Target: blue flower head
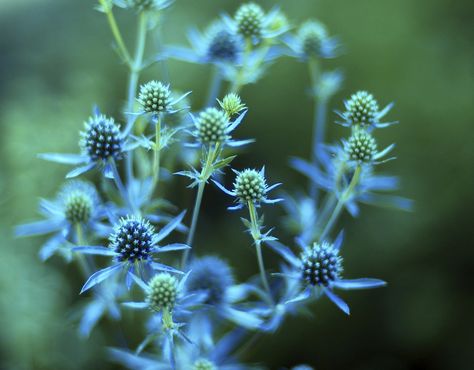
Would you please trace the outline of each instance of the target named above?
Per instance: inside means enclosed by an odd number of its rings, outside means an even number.
[[[242,50],[242,43],[238,36],[234,34],[228,29],[225,26],[222,22],[213,22],[207,30],[205,36],[205,54],[208,61],[220,63],[236,63]]]
[[[109,256],[113,257],[115,264],[96,272],[90,276],[82,288],[81,293],[89,289],[122,270],[126,270],[126,283],[129,288],[132,282],[132,277],[135,271],[141,274],[145,273],[149,275],[153,270],[164,271],[174,273],[183,273],[167,265],[162,264],[154,260],[155,255],[161,253],[171,251],[181,250],[189,248],[187,245],[176,243],[163,246],[157,244],[180,225],[185,213],[185,211],[172,220],[157,233],[155,234],[153,226],[145,219],[139,216],[128,216],[122,219],[114,226],[114,230],[109,237],[109,246],[83,246],[75,247],[74,250],[85,254],[91,254]]]
[[[335,37],[330,37],[326,28],[323,24],[315,20],[308,20],[300,26],[295,35],[285,35],[284,40],[289,49],[289,55],[304,61],[313,58],[333,58],[338,55],[340,46],[338,41]]]
[[[188,291],[200,291],[206,293],[206,300],[203,302],[210,305],[221,305],[226,299],[226,293],[227,289],[234,285],[234,280],[229,265],[219,258],[212,256],[202,257],[204,258],[194,259],[190,266],[189,269],[192,272],[188,278],[187,287]]]
[[[231,268],[227,263],[218,257],[211,256],[208,256],[193,260],[189,267],[190,274],[186,286],[187,291],[203,294],[205,298],[202,303],[208,307],[207,313],[213,313],[224,319],[253,330],[263,322],[260,318],[249,310],[238,305],[238,301],[244,299],[251,289],[251,286],[244,284],[235,284]],[[207,316],[203,315],[198,315],[190,325],[192,328],[199,327],[209,320]]]
[[[116,260],[119,262],[127,261],[131,263],[150,260],[152,250],[155,244],[154,237],[154,228],[149,222],[149,221],[137,216],[128,216],[120,220],[118,224],[114,227],[114,231],[109,238],[110,242],[109,246],[116,254]]]
[[[175,0],[113,0],[114,4],[122,8],[128,8],[133,9],[139,12],[144,11],[155,11],[164,9],[170,6]]]
[[[397,177],[392,176],[378,175],[374,173],[374,164],[383,163],[390,159],[382,159],[393,148],[393,144],[378,153],[372,137],[367,131],[353,131],[353,140],[343,141],[342,145],[325,145],[319,148],[317,154],[321,168],[298,158],[292,160],[293,167],[314,181],[318,187],[339,197],[347,187],[353,177],[356,166],[360,166],[360,175],[357,183],[344,205],[353,216],[357,216],[359,212],[358,202],[387,207],[397,208],[403,210],[410,210],[413,206],[411,200],[402,197],[390,195],[385,193],[399,189],[399,181]]]
[[[235,198],[238,205],[234,207],[228,207],[233,210],[239,209],[250,202],[257,206],[258,206],[262,203],[271,204],[281,201],[281,199],[269,199],[266,194],[281,184],[279,183],[269,186],[267,185],[265,175],[265,170],[264,166],[261,170],[251,169],[247,169],[240,171],[232,170],[236,175],[232,191],[227,190],[224,186],[215,181],[214,182],[219,188],[227,194]]]
[[[313,296],[318,296],[323,293],[344,312],[348,315],[350,311],[348,305],[338,296],[334,293],[333,289],[342,289],[347,290],[375,288],[387,285],[383,280],[369,278],[353,279],[343,279],[342,274],[343,268],[342,263],[343,261],[340,255],[340,248],[342,244],[343,236],[341,232],[334,243],[330,243],[325,241],[308,245],[300,241],[301,254],[297,256],[287,247],[275,244],[271,247],[276,251],[292,265],[293,273],[284,272],[283,275],[300,280],[304,288],[300,294],[287,303],[292,303],[306,300]]]
[[[85,130],[80,133],[80,146],[83,154],[89,157],[91,162],[107,162],[110,157],[117,161],[123,157],[123,138],[120,131],[120,126],[116,124],[113,118],[109,118],[104,115],[97,115],[89,118],[89,119],[85,124]]]
[[[241,63],[241,57],[244,46],[243,38],[224,22],[219,20],[213,22],[202,32],[193,27],[188,33],[188,38],[191,48],[176,46],[166,46],[163,52],[164,57],[172,58],[198,64],[212,64],[220,68],[228,67],[233,68]]]
[[[377,101],[374,96],[366,91],[361,90],[351,95],[350,99],[344,101],[345,111],[341,113],[337,111],[335,112],[344,120],[336,122],[344,126],[352,126],[372,129],[375,128],[384,128],[397,122],[381,122],[381,120],[390,110],[393,106],[393,103],[389,104],[381,110]]]
[[[80,136],[79,145],[81,149],[81,154],[70,154],[46,153],[38,155],[39,158],[58,163],[80,166],[75,168],[66,175],[66,179],[76,177],[96,167],[102,169],[106,177],[110,178],[114,177],[112,168],[117,160],[121,160],[124,156],[126,152],[134,148],[134,145],[127,142],[125,134],[120,131],[120,127],[113,118],[102,115],[96,107],[93,115],[84,123],[85,129],[80,132]]]
[[[53,233],[53,235],[41,248],[39,253],[41,260],[46,260],[55,253],[60,251],[65,253],[65,257],[69,259],[72,257],[69,249],[60,247],[66,247],[67,242],[76,242],[77,236],[75,226],[79,225],[87,231],[91,230],[100,235],[104,235],[104,228],[99,221],[105,214],[105,209],[94,186],[88,182],[77,180],[70,180],[62,186],[55,200],[51,201],[43,198],[40,202],[39,212],[47,219],[18,226],[15,231],[18,236],[27,236],[48,234]]]

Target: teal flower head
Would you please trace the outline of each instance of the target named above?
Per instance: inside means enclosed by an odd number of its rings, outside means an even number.
[[[251,169],[250,168],[240,171],[233,170],[236,176],[233,185],[233,190],[228,190],[222,185],[216,181],[213,182],[224,192],[228,195],[234,197],[235,201],[238,205],[227,208],[231,210],[241,209],[249,203],[251,203],[258,207],[261,203],[268,204],[273,204],[282,201],[282,199],[270,199],[266,196],[270,191],[282,184],[278,183],[268,187],[265,176],[265,170],[264,166],[261,170]]]
[[[390,111],[393,106],[393,102],[389,104],[382,109],[379,108],[378,102],[373,95],[366,91],[361,90],[351,95],[350,99],[344,101],[345,111],[341,112],[335,111],[342,120],[343,121],[337,121],[337,123],[347,127],[353,127],[371,130],[375,128],[384,128],[396,123],[398,122],[381,122],[382,118]]]
[[[265,11],[261,6],[254,2],[248,2],[242,4],[236,11],[233,17],[227,15],[223,15],[223,20],[232,30],[243,38],[250,41],[252,44],[257,45],[263,40],[270,40],[275,39],[286,33],[291,28],[285,16],[277,6],[268,12]]]
[[[302,23],[295,34],[288,34],[284,36],[283,40],[288,48],[287,54],[302,61],[307,61],[308,59],[321,58],[328,59],[337,57],[340,53],[341,47],[340,43],[338,39],[330,36],[325,26],[321,22],[314,20],[309,20],[303,23]]]
[[[200,112],[197,117],[192,117],[194,125],[193,129],[189,134],[195,138],[195,143],[188,144],[189,146],[200,147],[208,147],[213,145],[236,147],[243,146],[254,141],[250,139],[246,140],[236,140],[232,139],[231,133],[241,124],[248,110],[245,110],[241,113],[233,120],[224,110],[213,107],[210,107]]]
[[[129,9],[133,9],[138,12],[149,11],[155,11],[162,10],[170,6],[175,0],[113,0],[114,4],[119,7]]]
[[[329,298],[332,302],[346,314],[350,313],[348,305],[338,296],[334,293],[334,289],[350,290],[367,289],[385,286],[387,282],[377,279],[370,278],[348,279],[342,279],[343,265],[343,260],[340,254],[340,250],[343,239],[343,233],[341,232],[333,243],[323,241],[308,245],[302,241],[298,241],[299,247],[301,251],[299,256],[293,253],[291,249],[280,244],[273,243],[272,248],[284,258],[291,265],[291,270],[283,272],[284,277],[296,279],[301,282],[303,289],[286,303],[293,303],[305,301],[312,297],[318,297],[322,294]]]
[[[69,180],[62,186],[54,200],[41,199],[40,204],[39,211],[46,219],[26,224],[17,226],[15,232],[17,236],[27,236],[53,234],[40,249],[39,255],[42,260],[50,258],[53,254],[60,253],[69,261],[72,257],[71,251],[67,244],[77,242],[78,237],[77,230],[78,225],[85,232],[93,232],[100,236],[105,236],[107,228],[103,225],[101,221],[105,216],[107,212],[107,207],[103,205],[96,189],[93,184],[84,181],[76,180]]]

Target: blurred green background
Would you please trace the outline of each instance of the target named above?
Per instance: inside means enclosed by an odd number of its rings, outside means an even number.
[[[473,1],[464,0],[357,0],[286,0],[278,2],[295,24],[311,16],[321,20],[342,39],[348,53],[324,66],[343,69],[346,77],[342,92],[333,100],[332,109],[340,108],[342,99],[357,89],[368,89],[383,103],[397,102],[389,117],[402,122],[379,135],[382,144],[396,143],[398,160],[384,165],[383,170],[402,177],[401,194],[416,200],[416,212],[408,213],[365,207],[357,220],[346,216],[345,273],[347,277],[374,276],[389,281],[387,289],[342,295],[352,307],[352,317],[346,317],[325,299],[313,307],[314,318],[293,318],[275,335],[264,337],[253,346],[244,360],[265,363],[272,369],[306,362],[318,369],[393,370],[472,369],[474,365],[474,296],[472,287],[474,266],[473,230],[474,148],[474,96]],[[73,152],[77,150],[77,133],[95,102],[106,112],[119,117],[125,94],[126,73],[111,48],[111,36],[103,15],[93,10],[94,0],[1,0],[0,5],[0,228],[2,256],[0,260],[0,365],[1,369],[117,369],[106,360],[101,347],[110,344],[115,324],[104,322],[88,341],[77,339],[71,307],[82,302],[77,293],[82,282],[75,266],[66,266],[57,257],[43,265],[36,257],[42,238],[13,240],[12,225],[35,219],[38,196],[53,197],[66,172],[64,166],[44,163],[35,158],[37,152]],[[258,142],[243,153],[235,163],[236,167],[266,165],[270,182],[283,182],[285,189],[302,189],[307,181],[287,167],[289,155],[308,156],[312,109],[306,92],[308,81],[305,65],[291,60],[282,60],[257,85],[244,88],[243,95],[251,110],[240,132],[241,137],[255,137]],[[225,213],[226,198],[214,189],[207,192],[196,245],[226,256],[242,279],[256,273],[254,256],[237,214]],[[178,0],[168,14],[163,32],[166,42],[182,42],[188,25],[204,26],[223,9],[232,12],[241,1]],[[174,88],[193,90],[192,103],[196,109],[203,103],[210,74],[207,67],[172,62],[170,74]],[[118,18],[129,41],[134,39],[133,17],[119,10]],[[184,186],[173,198],[182,198],[181,207],[190,208],[191,194]],[[330,123],[329,136],[334,141],[347,132]],[[142,80],[161,77],[158,67],[147,72]],[[268,208],[269,223],[275,221],[281,212]],[[137,323],[130,320],[122,325],[133,335]],[[268,265],[276,262],[267,252]],[[261,1],[267,9],[275,2]]]

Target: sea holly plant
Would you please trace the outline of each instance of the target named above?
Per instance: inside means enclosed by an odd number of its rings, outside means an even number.
[[[298,23],[289,21],[281,8],[265,9],[257,3],[242,3],[232,14],[218,13],[203,33],[195,28],[187,31],[191,46],[167,44],[160,32],[173,4],[171,0],[98,0],[97,9],[103,13],[113,35],[113,46],[128,75],[125,107],[121,116],[114,117],[95,108],[81,130],[78,122],[78,152],[39,154],[41,159],[74,166],[54,199],[40,199],[39,212],[44,219],[18,226],[15,233],[19,236],[48,235],[38,255],[44,261],[58,254],[81,268],[83,286],[79,293],[89,296],[78,325],[79,335],[90,336],[102,320],[127,320],[123,310],[144,310],[144,315],[135,317],[133,327],[146,335],[137,343],[130,342],[128,349],[110,338],[108,353],[111,361],[132,369],[230,370],[264,368],[246,363],[245,351],[257,340],[285,325],[286,318],[317,310],[313,302],[329,298],[345,315],[351,312],[337,291],[385,287],[385,280],[373,278],[352,278],[343,271],[342,245],[344,232],[339,217],[346,211],[356,218],[360,213],[360,202],[407,210],[413,207],[410,200],[389,194],[400,186],[397,178],[378,173],[393,158],[394,144],[382,145],[377,132],[395,123],[385,120],[394,104],[380,105],[374,94],[363,90],[352,93],[347,100],[334,105],[334,121],[347,129],[347,134],[337,142],[327,143],[325,135],[331,98],[342,88],[342,72],[325,70],[325,60],[337,57],[343,50],[340,43],[319,20],[311,19]],[[308,191],[279,190],[282,180],[270,185],[262,158],[252,158],[259,168],[235,169],[235,159],[241,151],[251,152],[255,138],[241,138],[239,128],[242,123],[251,128],[254,124],[247,113],[255,108],[251,100],[243,100],[239,94],[243,88],[260,80],[281,57],[307,64],[310,85],[300,87],[308,92],[314,107],[313,134],[308,143],[310,158],[291,158],[291,166],[308,178]],[[198,222],[207,185],[215,186],[230,197],[228,210],[240,215],[256,255],[255,274],[240,281],[224,247],[217,254],[209,254],[205,241],[206,233]],[[214,69],[202,107],[195,104],[191,86],[176,86],[175,81],[169,81],[166,65],[176,59]],[[132,52],[114,15],[119,11],[137,20],[136,41]],[[180,175],[186,178],[194,204],[190,213],[184,210],[190,206],[174,194],[182,183]],[[264,214],[273,215],[280,206],[286,213],[281,225],[265,226]],[[153,74],[153,80],[143,80],[144,69]],[[265,257],[272,252],[275,264],[265,263]],[[293,364],[295,369],[312,369],[309,365]],[[346,235],[345,248],[351,248],[351,235]],[[227,179],[232,164],[233,181]],[[214,211],[221,214],[226,212],[224,206]],[[269,174],[279,173],[270,167]]]

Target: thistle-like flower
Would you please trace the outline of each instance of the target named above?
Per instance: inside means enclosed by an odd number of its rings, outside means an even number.
[[[328,37],[327,31],[324,25],[316,21],[312,20],[306,22],[301,25],[298,31],[298,37],[301,43],[302,51],[306,57],[321,56],[323,48],[323,44]]]
[[[93,114],[85,124],[85,130],[80,132],[80,137],[79,144],[82,154],[71,154],[49,153],[39,154],[38,157],[42,159],[58,163],[81,166],[75,168],[66,175],[66,179],[76,177],[96,167],[101,168],[105,176],[109,178],[114,177],[112,168],[115,162],[123,158],[126,153],[137,145],[128,142],[124,133],[120,131],[120,125],[117,124],[114,119],[101,114],[99,110],[95,109]]]
[[[185,335],[191,340],[192,344],[186,342],[176,343],[173,347],[175,354],[175,362],[171,368],[176,369],[203,370],[244,370],[250,368],[240,363],[235,362],[235,357],[232,353],[243,338],[241,329],[232,331],[216,341],[212,338],[213,347],[207,347],[202,343],[203,339],[209,336],[210,327],[202,326],[198,331],[188,330]],[[146,354],[138,355],[136,351],[132,352],[126,349],[110,348],[109,354],[113,361],[119,363],[127,368],[134,370],[141,370],[145,369],[154,370],[166,370],[170,369],[170,363],[161,356]],[[165,342],[163,348],[165,354],[171,350],[169,342]]]
[[[232,191],[228,190],[222,185],[216,181],[213,182],[223,191],[227,194],[235,198],[235,201],[239,204],[236,206],[230,207],[227,209],[233,210],[240,209],[249,202],[258,207],[261,203],[272,204],[280,201],[283,199],[271,199],[267,198],[267,193],[282,184],[278,183],[268,187],[265,176],[265,170],[264,166],[261,170],[247,169],[240,171],[232,170],[236,175]]]
[[[342,231],[333,244],[325,241],[308,245],[300,241],[298,242],[302,252],[298,258],[289,248],[273,242],[272,248],[284,258],[292,267],[293,272],[284,272],[282,275],[299,280],[303,287],[303,291],[287,303],[293,303],[307,300],[313,296],[317,297],[322,293],[326,296],[341,309],[344,313],[349,314],[350,312],[348,305],[338,296],[334,293],[334,289],[350,290],[375,288],[385,286],[387,282],[377,279],[368,278],[352,279],[342,279],[342,273],[343,269],[342,264],[343,261],[340,255],[340,248],[342,244],[343,236]]]
[[[229,116],[225,111],[210,107],[201,112],[197,118],[193,117],[194,129],[190,133],[196,140],[197,142],[189,145],[195,147],[204,146],[208,147],[214,145],[236,147],[242,146],[254,141],[252,140],[233,140],[230,134],[235,130],[242,121],[247,111],[243,111],[234,121],[231,121]]]
[[[337,121],[337,123],[345,126],[353,126],[372,129],[375,128],[384,128],[397,122],[382,122],[380,121],[389,111],[393,107],[393,103],[388,104],[388,105],[380,111],[378,103],[374,96],[366,91],[361,90],[351,95],[349,100],[344,101],[346,111],[342,112],[335,111],[344,121]]]
[[[241,56],[243,49],[243,38],[225,23],[220,20],[213,22],[202,32],[193,27],[187,34],[191,48],[173,45],[165,47],[163,53],[164,57],[172,58],[192,63],[203,64],[212,64],[220,68],[221,73],[223,69],[235,69],[235,66],[241,64]]]
[[[169,86],[170,85],[166,85],[159,81],[152,80],[145,84],[140,86],[140,90],[139,94],[138,101],[144,111],[148,113],[157,113],[166,112],[170,109],[171,103],[171,92]]]
[[[126,302],[122,305],[136,309],[147,309],[159,315],[164,320],[171,320],[171,318],[165,316],[180,316],[189,314],[189,307],[197,305],[202,302],[204,295],[192,294],[187,293],[185,287],[189,274],[185,275],[180,279],[166,272],[162,272],[156,274],[146,283],[135,275],[132,276],[133,279],[142,290],[145,296],[144,300],[140,302]],[[171,325],[173,321],[169,321],[161,324],[166,324]]]
[[[262,319],[251,310],[239,306],[238,302],[244,299],[251,292],[251,287],[247,284],[235,284],[230,266],[220,258],[212,256],[207,256],[193,261],[189,267],[190,274],[186,286],[187,292],[195,292],[204,294],[204,299],[202,303],[208,308],[201,314],[198,313],[190,324],[191,327],[196,324],[201,326],[204,321],[209,319],[207,314],[214,314],[223,319],[233,322],[240,326],[250,329],[254,329],[258,327],[262,324]]]
[[[243,37],[250,38],[260,38],[262,34],[264,25],[265,14],[262,8],[257,4],[252,2],[243,4],[239,7],[235,14],[234,19],[236,23],[238,31]]]
[[[82,288],[81,293],[100,283],[111,276],[121,271],[126,270],[126,283],[129,288],[132,282],[132,277],[135,271],[144,272],[150,274],[154,270],[175,273],[183,273],[171,267],[155,261],[153,257],[157,254],[172,251],[188,249],[188,245],[176,243],[163,246],[159,246],[158,243],[171,233],[175,229],[180,225],[185,213],[183,212],[172,220],[156,234],[153,227],[148,220],[138,216],[129,216],[120,220],[114,227],[114,231],[109,235],[109,247],[99,246],[79,246],[72,249],[85,254],[112,256],[115,263],[108,267],[98,271],[91,275]]]
[[[373,136],[364,130],[356,130],[345,144],[344,149],[351,160],[361,163],[369,163],[376,159],[377,151],[377,145],[375,140]]]
[[[386,162],[394,158],[381,159],[394,148],[394,143],[381,151],[377,151],[377,144],[375,138],[367,131],[360,129],[354,129],[348,141],[343,141],[344,151],[349,162],[354,162],[358,165],[363,164],[377,164]]]
[[[17,236],[27,236],[40,235],[54,233],[52,237],[46,241],[40,250],[39,255],[42,260],[46,260],[57,252],[62,252],[67,259],[71,258],[70,249],[66,248],[67,241],[72,242],[77,242],[77,236],[75,226],[79,225],[87,231],[90,230],[100,235],[104,235],[105,226],[100,223],[100,219],[105,216],[106,210],[102,204],[95,188],[92,184],[78,180],[70,180],[63,185],[54,201],[43,199],[40,200],[39,211],[47,219],[27,224],[17,226],[15,232]]]
[[[257,44],[263,39],[273,39],[287,32],[290,27],[283,13],[276,7],[269,12],[265,12],[260,5],[253,2],[249,2],[241,5],[236,11],[233,17],[226,15],[222,16],[227,25],[235,32],[239,34],[244,38],[251,41],[253,44]]]
[[[164,9],[170,6],[175,0],[113,0],[114,4],[122,8],[128,8],[133,9],[139,12],[146,11],[155,11]]]
[[[123,155],[123,138],[120,131],[120,127],[115,122],[113,118],[109,118],[104,115],[92,116],[85,124],[85,130],[80,133],[81,138],[80,145],[82,152],[90,158],[93,162],[101,161],[105,163],[110,158],[117,160],[121,159]]]
[[[283,40],[289,49],[288,54],[302,61],[305,61],[311,58],[333,58],[339,55],[340,44],[336,38],[329,36],[326,27],[318,21],[314,20],[308,20],[300,26],[295,35],[288,34],[284,36]]]
[[[225,96],[222,100],[223,101],[217,100],[219,104],[226,114],[230,117],[231,117],[238,114],[242,111],[246,109],[246,105],[242,102],[240,96],[234,93],[230,93]]]
[[[345,203],[344,206],[355,218],[359,213],[358,202],[379,206],[397,208],[403,210],[411,210],[413,206],[413,202],[409,199],[388,194],[387,193],[399,189],[399,179],[394,176],[378,175],[374,173],[375,169],[373,165],[385,161],[380,159],[389,151],[393,148],[393,144],[381,152],[377,152],[372,158],[372,162],[367,163],[358,161],[351,159],[345,148],[347,145],[343,140],[343,145],[322,146],[318,152],[318,162],[321,164],[321,168],[299,158],[292,159],[292,166],[297,170],[312,180],[322,190],[336,194],[339,198],[353,178],[355,166],[360,166],[360,173],[358,181]],[[307,240],[312,239],[308,236]]]

